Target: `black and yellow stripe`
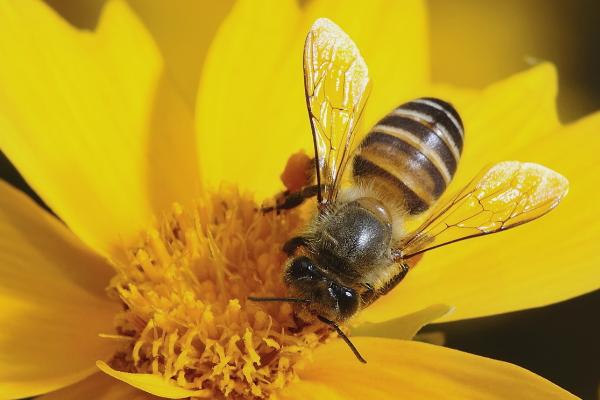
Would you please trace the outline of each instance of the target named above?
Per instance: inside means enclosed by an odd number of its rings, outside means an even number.
[[[403,200],[405,206],[411,214],[419,214],[428,209],[442,194],[454,176],[463,147],[464,131],[460,116],[450,104],[441,100],[432,98],[421,98],[399,106],[377,123],[361,143],[353,163],[353,178],[359,183],[369,183],[382,187],[392,196]]]

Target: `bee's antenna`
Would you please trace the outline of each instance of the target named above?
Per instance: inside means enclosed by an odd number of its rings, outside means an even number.
[[[345,342],[350,348],[359,361],[366,364],[367,362],[361,355],[357,348],[353,344],[349,338],[346,335],[339,327],[336,323],[326,318],[319,315],[318,319],[324,323],[332,327],[337,333]]]
[[[356,357],[359,361],[366,364],[367,362],[362,356],[358,350],[351,341],[346,335],[339,327],[336,323],[322,316],[318,315],[317,318],[322,322],[332,327],[350,348]],[[312,301],[309,299],[296,298],[288,297],[262,297],[248,296],[246,300],[257,302],[278,302],[301,303],[309,303]]]
[[[256,302],[278,302],[301,303],[309,303],[312,301],[308,299],[297,298],[281,297],[262,297],[248,296],[247,299],[248,300]]]

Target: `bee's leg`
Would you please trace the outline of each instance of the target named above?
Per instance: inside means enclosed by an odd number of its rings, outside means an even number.
[[[307,199],[313,197],[317,195],[319,191],[319,185],[311,185],[303,188],[299,191],[295,192],[291,192],[287,190],[282,192],[276,196],[276,204],[273,206],[262,207],[261,210],[262,212],[267,213],[266,212],[286,210],[294,208],[300,205]]]
[[[295,236],[290,239],[285,243],[283,247],[283,251],[289,256],[291,256],[295,253],[296,249],[303,246],[307,246],[307,240],[305,237],[299,236]]]
[[[307,156],[303,150],[290,156],[280,177],[282,182],[287,189],[279,194],[275,197],[275,206],[264,206],[260,209],[264,212],[278,211],[295,208],[304,202],[308,198],[317,195],[319,187],[315,185],[315,170],[316,164],[315,159]]]
[[[388,293],[395,287],[404,279],[407,274],[409,270],[409,266],[404,262],[400,262],[400,270],[388,281],[380,288],[376,290],[368,285],[371,288],[361,294],[361,301],[362,307],[366,307],[372,303],[380,297]]]
[[[401,263],[399,272],[388,281],[383,287],[378,290],[378,296],[382,296],[388,293],[402,281],[408,273],[409,269],[408,265],[405,263]]]
[[[364,285],[366,289],[364,292],[360,294],[361,302],[361,307],[365,307],[371,304],[372,303],[379,297],[376,290],[369,284],[366,283],[362,285]]]

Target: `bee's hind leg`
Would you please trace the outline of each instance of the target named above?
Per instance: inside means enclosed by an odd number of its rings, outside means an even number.
[[[295,192],[291,192],[288,190],[282,192],[275,197],[275,205],[261,207],[261,211],[265,213],[274,211],[279,212],[283,210],[287,210],[292,209],[302,204],[305,200],[317,195],[319,191],[318,185],[311,185],[303,188],[299,191]]]

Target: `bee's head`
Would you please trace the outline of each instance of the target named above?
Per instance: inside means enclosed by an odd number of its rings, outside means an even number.
[[[342,285],[326,275],[308,256],[300,256],[291,259],[286,270],[285,277],[286,284],[301,297],[310,301],[306,304],[308,309],[332,321],[341,322],[347,319],[353,315],[358,311],[359,303],[359,295],[354,289]]]

